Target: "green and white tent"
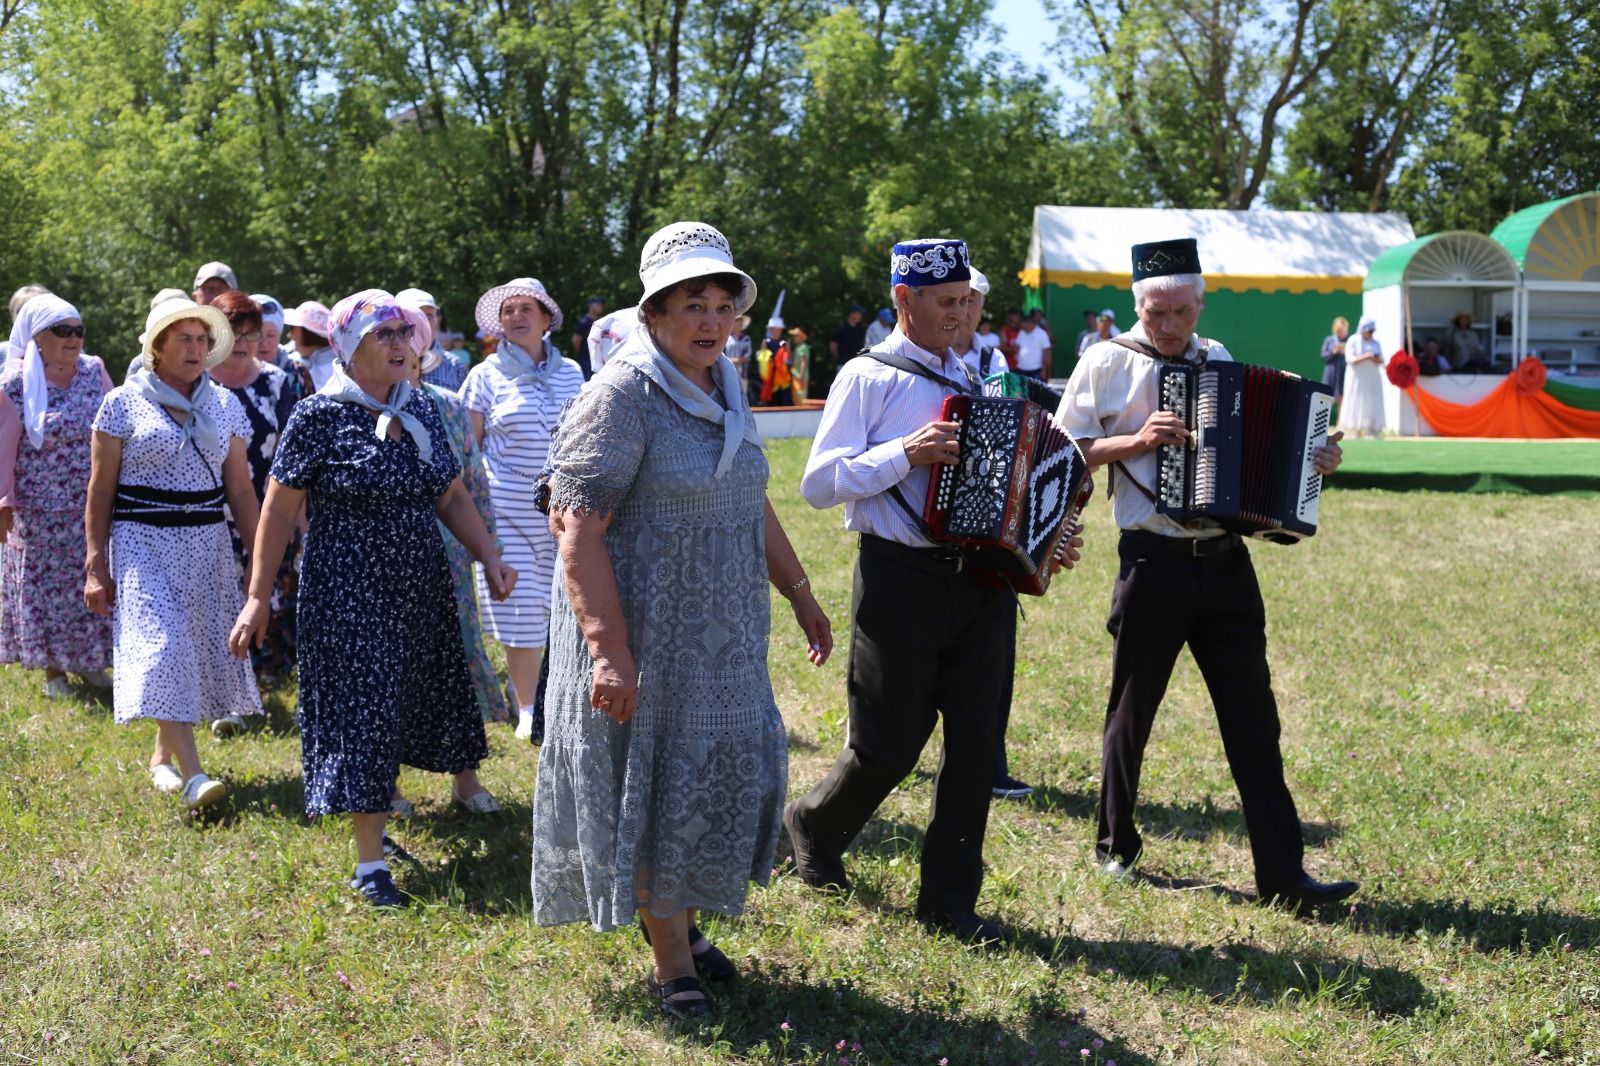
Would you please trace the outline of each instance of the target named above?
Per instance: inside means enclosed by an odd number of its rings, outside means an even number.
[[[1562,198],[1521,210],[1507,217],[1492,233],[1493,240],[1504,247],[1520,271],[1520,293],[1515,311],[1514,352],[1537,355],[1552,369],[1584,374],[1600,368],[1600,190]]]
[[[1363,281],[1374,258],[1415,237],[1409,222],[1399,215],[1387,214],[1037,206],[1027,263],[1019,275],[1030,296],[1044,309],[1057,342],[1053,354],[1053,373],[1061,375],[1071,372],[1084,310],[1112,309],[1121,330],[1135,323],[1131,292],[1131,244],[1187,236],[1196,237],[1208,290],[1199,332],[1222,342],[1241,361],[1280,367],[1317,379],[1321,376],[1320,347],[1336,315],[1355,319],[1360,313]]]

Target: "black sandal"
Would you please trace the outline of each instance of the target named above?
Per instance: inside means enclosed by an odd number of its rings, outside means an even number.
[[[647,974],[647,987],[662,1013],[683,1020],[709,1017],[709,1001],[698,979],[692,976],[681,977],[662,984],[658,982],[652,965]],[[676,1000],[670,997],[687,993],[700,993],[700,999]]]
[[[688,930],[688,940],[696,969],[699,976],[707,980],[726,981],[735,978],[739,972],[731,961],[719,948],[712,944],[702,952],[694,952],[693,947],[698,942],[710,943],[697,926],[691,923]],[[644,940],[648,947],[651,943],[649,931],[641,914],[638,923]]]

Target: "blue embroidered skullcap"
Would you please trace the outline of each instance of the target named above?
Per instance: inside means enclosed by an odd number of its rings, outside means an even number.
[[[1174,239],[1136,244],[1132,248],[1133,271],[1132,280],[1136,282],[1151,277],[1202,273],[1196,240],[1192,238]]]
[[[917,239],[895,243],[891,257],[891,285],[903,284],[914,287],[919,287],[945,283],[970,281],[971,271],[968,248],[964,241],[955,239]]]

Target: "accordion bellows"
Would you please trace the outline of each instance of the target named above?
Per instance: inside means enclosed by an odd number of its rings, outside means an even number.
[[[1022,396],[947,396],[941,417],[960,424],[958,463],[941,466],[930,480],[923,517],[936,539],[964,547],[975,566],[1022,594],[1043,595],[1053,576],[1051,562],[1065,533],[1081,509],[1087,469],[1077,445],[1040,404]],[[999,375],[985,385],[990,391],[1004,391],[1008,388]]]
[[[1278,543],[1295,543],[1316,533],[1322,479],[1313,466],[1313,451],[1327,440],[1333,405],[1332,389],[1280,370],[1233,362],[1215,362],[1198,366],[1164,365],[1159,370],[1160,406],[1181,416],[1193,436],[1188,446],[1160,446],[1157,450],[1157,511],[1180,521],[1206,518],[1230,531]]]

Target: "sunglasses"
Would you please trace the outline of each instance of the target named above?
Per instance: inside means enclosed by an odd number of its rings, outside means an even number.
[[[387,345],[410,340],[414,333],[414,328],[410,323],[402,326],[382,328],[373,330],[370,335],[376,338],[381,345]]]
[[[85,327],[81,324],[77,325],[58,324],[48,327],[49,331],[59,338],[70,338],[74,337],[81,338],[85,337]]]

